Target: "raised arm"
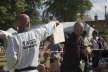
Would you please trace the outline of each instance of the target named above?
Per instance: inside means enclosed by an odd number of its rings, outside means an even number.
[[[34,30],[36,35],[40,40],[41,41],[45,39],[49,36],[53,34],[54,31],[56,26],[59,22],[57,21],[52,21],[48,23],[49,24],[44,25],[39,28]]]

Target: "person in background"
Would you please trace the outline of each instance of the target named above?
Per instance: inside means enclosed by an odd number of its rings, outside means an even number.
[[[38,59],[39,57],[38,58],[39,54],[39,50],[40,42],[42,41],[52,34],[55,28],[55,25],[60,23],[57,22],[59,21],[51,21],[47,24],[36,29],[30,30],[30,17],[26,14],[20,14],[17,18],[18,31],[18,34],[17,34],[10,36],[9,37],[6,50],[6,55],[8,67],[15,69],[15,72],[38,72],[37,67],[39,63]]]
[[[0,72],[4,72],[4,66],[0,66]]]
[[[99,50],[99,45],[98,38],[99,40],[98,33],[95,31],[92,33],[93,37],[91,40],[92,46],[91,50],[92,48],[92,69],[95,70],[97,69],[100,57],[100,52],[96,51]]]
[[[90,70],[88,69],[89,63],[89,58],[91,54],[92,50],[91,49],[91,43],[89,39],[88,40],[88,35],[87,31],[84,31],[82,35],[84,48],[80,50],[82,51],[81,54],[82,55],[81,58],[85,63],[84,70],[83,72],[88,72]]]
[[[104,47],[104,43],[103,45],[104,39],[101,37],[99,37],[98,41],[99,49],[103,49]]]
[[[37,70],[40,72],[47,72],[47,71],[44,64],[40,64],[37,66]]]
[[[60,44],[54,44],[52,40],[51,43],[48,47],[49,50],[50,48],[51,52],[51,57],[55,56],[59,51],[61,51],[62,48],[61,48]]]
[[[99,40],[98,34],[95,30],[92,34],[93,38],[91,40],[92,45],[92,49],[99,49],[98,38]]]
[[[104,39],[103,44],[104,47],[102,48],[107,49],[108,49],[108,46],[106,41]]]
[[[64,49],[63,61],[61,65],[61,72],[82,72],[82,70],[80,68],[80,59],[81,61],[80,56],[80,52],[82,51],[80,51],[82,47],[81,44],[82,42],[81,35],[84,30],[84,26],[83,23],[79,22],[76,22],[74,26],[74,32],[71,33],[69,37],[65,42],[65,45],[63,51]]]
[[[55,56],[54,56],[52,57],[51,57],[50,61],[50,65],[49,72],[60,72],[60,61],[59,57]]]

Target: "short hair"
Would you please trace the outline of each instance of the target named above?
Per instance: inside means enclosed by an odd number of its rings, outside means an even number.
[[[94,31],[92,33],[93,36],[97,36],[98,34],[98,32]]]
[[[21,14],[17,16],[16,19],[16,23],[20,21],[20,20],[24,20],[29,23],[28,24],[29,26],[30,22],[30,17],[26,14]],[[16,25],[19,26],[19,24]]]
[[[30,20],[30,17],[26,14],[21,14],[16,17],[16,21],[18,20],[25,19],[23,18]]]
[[[81,22],[76,22],[74,26],[74,30],[75,30],[77,26],[81,26],[84,30],[84,24]]]

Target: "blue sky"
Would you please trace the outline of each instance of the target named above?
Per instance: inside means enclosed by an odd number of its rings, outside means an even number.
[[[100,19],[104,19],[105,11],[105,4],[107,7],[107,13],[108,11],[108,0],[91,0],[92,4],[93,2],[93,6],[92,9],[86,14],[90,15],[94,20],[94,17],[97,13],[98,16],[99,21]]]

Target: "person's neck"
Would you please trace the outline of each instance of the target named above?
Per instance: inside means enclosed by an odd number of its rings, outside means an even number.
[[[18,33],[20,33],[25,32],[29,30],[29,28],[24,28],[26,29],[19,29]]]
[[[80,37],[80,35],[74,32],[74,33],[76,37]]]

